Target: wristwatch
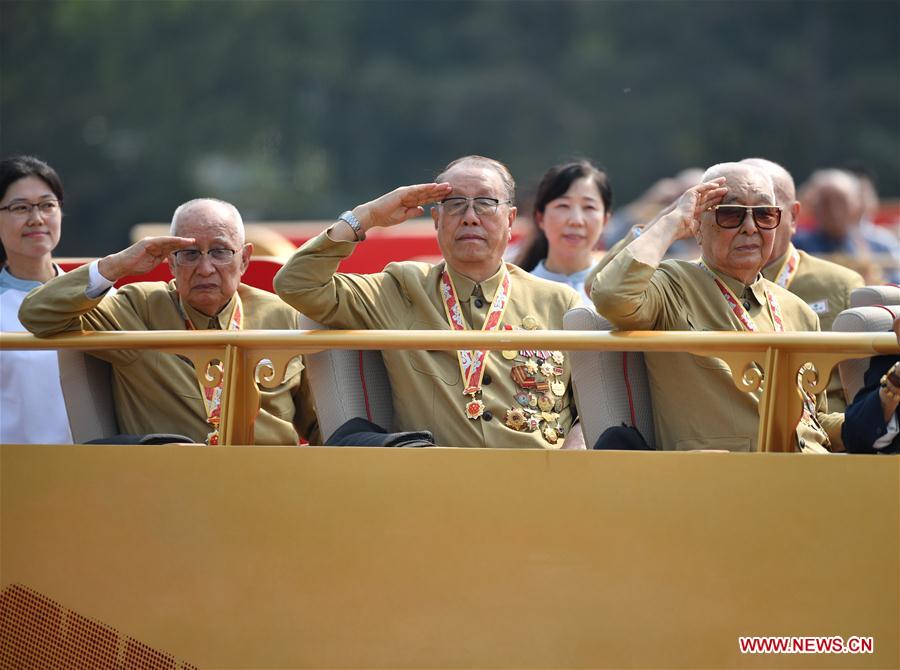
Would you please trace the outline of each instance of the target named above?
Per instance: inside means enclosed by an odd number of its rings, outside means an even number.
[[[348,210],[339,215],[338,219],[347,223],[353,231],[357,241],[361,241],[365,239],[365,233],[359,220],[353,215],[352,211]]]

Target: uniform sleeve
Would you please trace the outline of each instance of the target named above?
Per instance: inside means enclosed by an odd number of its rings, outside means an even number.
[[[345,274],[337,272],[338,264],[353,252],[356,243],[331,240],[325,231],[303,245],[276,275],[274,285],[277,294],[287,303],[313,320],[328,326],[342,328],[388,328],[384,318],[393,315],[395,328],[397,314],[403,314],[408,301],[396,278],[386,272],[370,274]]]
[[[596,278],[603,269],[629,244],[640,236],[635,232],[641,228],[633,227],[626,235],[626,236],[617,242],[611,247],[591,270],[585,280],[585,289],[589,296],[591,294],[593,285]]]
[[[35,335],[42,337],[64,332],[81,331],[87,332],[95,331],[146,330],[145,309],[140,306],[145,302],[139,298],[138,290],[128,286],[114,293],[107,293],[96,298],[88,298],[85,292],[88,285],[89,271],[86,265],[71,272],[57,277],[28,294],[20,307],[19,317],[24,326]]]
[[[878,381],[890,366],[889,358],[875,358],[864,376],[864,386],[857,394],[853,401],[846,409],[842,432],[843,443],[847,451],[853,453],[874,453],[873,443],[887,432],[887,423],[884,419],[884,412],[880,398]]]
[[[599,313],[610,321],[619,330],[663,330],[676,328],[679,306],[684,306],[684,295],[662,267],[656,268],[636,260],[629,249],[625,248],[599,273],[592,287],[591,297]]]

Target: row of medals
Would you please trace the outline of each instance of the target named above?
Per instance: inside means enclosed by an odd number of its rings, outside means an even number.
[[[562,399],[566,391],[566,384],[562,381],[564,357],[562,351],[528,350],[505,350],[501,352],[504,359],[514,362],[511,372],[511,377],[520,390],[516,393],[515,397],[518,407],[509,408],[506,413],[506,425],[511,429],[524,432],[532,432],[539,430],[549,448],[558,448],[565,433],[559,422],[560,413],[562,409]],[[527,330],[533,330],[539,327],[535,317],[527,316],[523,319],[522,327]]]

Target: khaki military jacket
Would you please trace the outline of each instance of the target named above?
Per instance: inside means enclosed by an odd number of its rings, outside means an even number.
[[[456,351],[382,351],[391,384],[394,410],[394,430],[431,430],[438,445],[460,447],[559,448],[573,421],[568,356],[558,352],[515,352],[512,361],[496,350],[488,353],[481,397],[485,407],[484,416],[475,420],[466,417],[462,375]],[[303,245],[276,276],[275,289],[285,301],[314,320],[332,327],[352,329],[450,330],[439,286],[445,262],[436,265],[409,261],[389,264],[383,272],[371,274],[337,274],[338,263],[353,252],[357,243],[331,240],[326,231]],[[582,303],[570,287],[537,278],[515,266],[508,265],[512,288],[501,328],[561,329],[564,312]],[[501,271],[479,285],[450,269],[467,327],[481,329],[502,278]],[[520,424],[521,419],[537,416],[537,423]]]
[[[85,296],[90,273],[87,265],[48,282],[28,295],[20,308],[19,318],[29,331],[39,336],[47,336],[67,331],[186,330],[185,315],[197,329],[222,328],[224,324],[181,304],[173,281],[133,283],[95,299]],[[170,433],[182,434],[202,443],[211,431],[205,406],[192,364],[178,355],[147,350],[91,351],[90,353],[113,364],[113,391],[120,431],[131,434]],[[302,369],[302,360],[298,357],[289,364],[283,383],[271,391],[262,389],[261,409],[254,426],[255,443],[261,445],[297,445],[298,435],[319,442],[313,402]],[[297,314],[271,293],[242,284],[237,289],[243,305],[243,329],[297,329]],[[233,299],[218,315],[232,315]]]
[[[722,359],[683,353],[649,353],[645,354],[651,390],[657,443],[667,450],[722,449],[734,451],[754,451],[757,447],[760,393],[746,393],[736,388],[728,365]],[[601,271],[593,285],[592,297],[599,312],[619,329],[642,330],[744,331],[743,326],[726,302],[711,276],[694,262],[666,260],[656,269],[635,259],[630,249],[625,248]],[[801,299],[761,277],[748,287],[720,273],[719,278],[741,299],[748,300],[750,317],[761,333],[775,331],[764,292],[769,290],[779,303],[786,331],[819,331],[818,318]],[[828,439],[821,427],[813,428],[800,424],[798,434],[802,446],[827,445]],[[819,397],[816,409],[824,411],[824,397]]]

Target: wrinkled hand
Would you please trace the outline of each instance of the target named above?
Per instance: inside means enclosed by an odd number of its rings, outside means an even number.
[[[670,224],[678,227],[677,239],[692,238],[699,224],[700,216],[703,211],[720,203],[727,192],[724,176],[713,180],[701,183],[688,189],[676,202],[663,210],[657,220],[666,219]]]
[[[103,276],[111,281],[116,281],[123,277],[147,273],[156,267],[172,252],[192,246],[195,242],[195,238],[187,238],[172,236],[147,237],[120,252],[105,257],[99,261],[98,269]]]
[[[386,227],[395,225],[424,214],[424,205],[441,199],[449,195],[452,189],[451,185],[445,182],[414,185],[401,187],[394,190],[374,200],[354,208],[353,213],[359,221],[364,231],[374,227]]]

